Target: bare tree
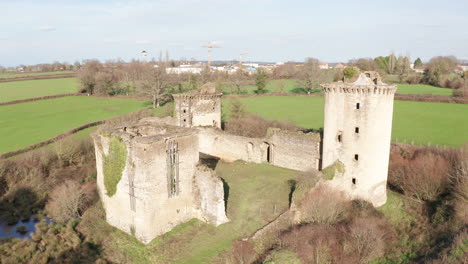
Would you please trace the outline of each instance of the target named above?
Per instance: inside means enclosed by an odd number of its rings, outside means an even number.
[[[153,108],[157,108],[160,107],[161,100],[167,93],[168,88],[171,86],[170,78],[166,71],[164,67],[160,67],[146,66],[142,75],[142,79],[140,84],[138,87],[138,93],[146,96],[151,98],[153,104]]]
[[[84,200],[84,195],[81,189],[81,187],[77,182],[69,180],[54,189],[50,195],[50,199],[47,205],[47,210],[54,220],[61,222],[65,222],[75,217],[79,216],[81,207]]]
[[[90,60],[85,62],[85,63],[82,67],[78,72],[78,79],[80,82],[80,88],[82,92],[85,92],[89,94],[93,94],[95,91],[96,81],[96,77],[97,73],[103,69],[103,67],[101,63],[97,60]]]
[[[328,75],[326,71],[321,69],[320,69],[319,65],[320,61],[314,58],[308,58],[305,63],[302,71],[300,75],[301,83],[306,89],[307,93],[309,94],[314,91],[320,89],[320,84],[325,82],[328,80],[327,75]]]

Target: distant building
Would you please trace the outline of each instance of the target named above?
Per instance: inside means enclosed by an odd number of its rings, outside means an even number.
[[[322,69],[329,69],[329,67],[328,63],[322,62],[319,63],[319,68]]]
[[[425,67],[423,66],[417,66],[416,68],[415,66],[413,70],[417,73],[424,73]]]
[[[199,74],[201,73],[203,69],[201,66],[189,65],[181,65],[178,67],[170,67],[166,68],[166,72],[169,74],[181,74],[186,73]]]

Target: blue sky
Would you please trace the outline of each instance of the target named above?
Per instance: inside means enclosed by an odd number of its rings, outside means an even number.
[[[424,60],[440,55],[454,55],[462,59],[468,59],[468,0],[449,0],[441,1],[429,0],[353,1],[337,0],[333,1],[259,0],[174,0],[128,1],[91,0],[81,1],[48,1],[0,0],[0,65],[9,66],[60,61],[73,62],[77,60],[96,58],[101,60],[138,58],[141,50],[147,50],[150,57],[159,57],[159,50],[168,50],[171,58],[206,59],[206,51],[201,46],[211,41],[223,48],[213,50],[213,59],[218,60],[238,59],[240,52],[250,52],[244,59],[256,61],[303,61],[305,57],[315,57],[328,62],[347,61],[354,58],[384,55],[392,51],[399,55],[409,55],[413,59],[420,57]]]

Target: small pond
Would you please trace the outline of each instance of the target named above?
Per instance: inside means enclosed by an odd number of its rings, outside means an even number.
[[[5,223],[0,222],[0,239],[10,238],[31,239],[31,236],[35,231],[36,226],[39,222],[32,215],[28,221],[19,221],[17,224],[13,225],[9,225]],[[27,230],[26,231],[25,233],[21,233],[16,229],[20,226],[25,226]],[[46,223],[50,225],[51,221],[47,216],[46,218]]]

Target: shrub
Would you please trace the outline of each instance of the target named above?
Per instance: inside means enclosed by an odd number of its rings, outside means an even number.
[[[407,77],[405,81],[407,82],[405,83],[412,84],[417,84],[421,83],[422,76],[420,75],[411,75]]]
[[[350,79],[354,77],[357,73],[357,72],[356,68],[352,67],[346,67],[345,69],[344,67],[343,73],[344,77]]]
[[[420,200],[429,201],[437,199],[440,194],[446,189],[448,183],[448,179],[450,168],[450,163],[440,152],[434,149],[422,149],[415,151],[412,156],[408,158],[401,157],[399,153],[392,153],[390,165],[388,182],[393,187],[407,195],[412,196]]]
[[[259,94],[263,94],[265,92],[265,88],[267,84],[268,80],[268,76],[266,72],[263,70],[259,68],[255,76],[255,81],[257,88],[257,89],[255,92]]]
[[[307,193],[299,203],[298,208],[301,215],[301,222],[306,223],[329,224],[335,223],[343,219],[347,204],[347,200],[344,193],[332,189],[332,188],[325,185],[320,185]]]
[[[379,257],[383,256],[385,248],[384,236],[384,232],[379,226],[380,222],[378,218],[358,218],[350,225],[347,231],[347,244],[348,250],[357,256],[358,263],[367,263],[372,260]]]
[[[234,242],[233,247],[232,255],[231,257],[233,261],[232,263],[246,264],[253,263],[258,257],[257,253],[251,243],[247,241],[246,241],[239,240]]]
[[[62,184],[58,186],[54,189],[50,195],[50,200],[47,205],[46,208],[49,214],[55,221],[60,222],[65,222],[80,215],[80,210],[83,203],[84,197],[81,187],[78,183],[74,181],[69,180]]]
[[[23,225],[19,225],[18,227],[17,225],[17,232],[23,235],[27,233],[28,232],[28,228],[27,227]]]
[[[232,119],[227,122],[225,126],[225,131],[235,135],[243,136],[248,137],[255,137],[259,138],[264,137],[267,135],[268,128],[279,128],[283,130],[287,130],[296,131],[301,129],[301,128],[288,121],[278,121],[268,120],[258,115],[249,115],[244,117],[236,119]]]
[[[239,100],[236,98],[232,98],[234,99],[231,99],[230,118],[233,119],[237,119],[245,117],[246,113],[245,109],[245,105]]]
[[[125,167],[127,158],[127,151],[125,143],[121,139],[113,136],[110,140],[109,153],[108,155],[103,157],[104,162],[103,165],[104,179],[104,183],[108,196],[112,196],[116,193],[117,189],[117,185],[121,179],[123,171]]]

